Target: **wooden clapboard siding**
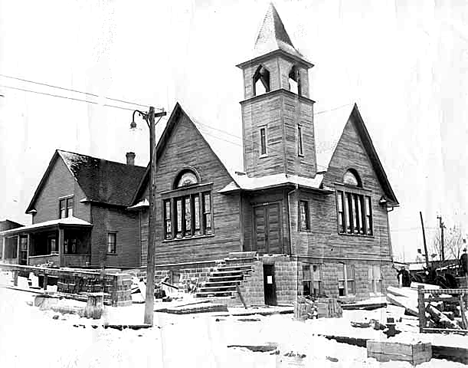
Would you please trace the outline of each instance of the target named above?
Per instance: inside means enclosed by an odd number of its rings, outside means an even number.
[[[349,167],[356,169],[362,180],[364,189],[369,191],[364,193],[371,196],[373,217],[373,236],[364,236],[342,235],[338,234],[336,202],[336,194],[326,195],[303,191],[295,198],[293,206],[297,209],[299,199],[308,200],[311,220],[311,230],[307,232],[298,232],[298,222],[297,211],[292,212],[292,226],[297,232],[293,241],[293,248],[297,254],[320,258],[324,257],[339,258],[377,259],[390,260],[390,252],[389,233],[386,208],[379,205],[379,201],[384,192],[374,171],[372,165],[352,120],[350,120],[346,125],[342,136],[330,163],[329,169],[324,178],[324,185],[334,188],[336,182],[342,182],[343,175]]]
[[[157,229],[156,264],[164,264],[222,259],[232,252],[241,250],[240,213],[240,204],[239,195],[224,195],[217,192],[232,181],[231,177],[188,117],[184,113],[179,115],[172,131],[164,147],[158,158],[156,188],[156,202],[157,210],[156,223]],[[172,190],[174,181],[178,173],[185,168],[192,168],[199,174],[202,184],[212,183],[212,201],[214,234],[211,236],[172,240],[163,240],[162,198],[160,193]],[[142,264],[146,264],[148,231],[148,214],[146,210],[141,216]]]
[[[90,211],[90,205],[80,202],[86,196],[59,155],[55,153],[50,172],[42,186],[42,188],[35,201],[35,208],[37,212],[32,219],[33,224],[51,220],[59,219],[59,198],[66,196],[74,196],[74,207],[73,216],[90,222],[91,218]]]

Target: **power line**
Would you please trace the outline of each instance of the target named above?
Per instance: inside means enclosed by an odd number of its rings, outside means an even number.
[[[79,90],[71,89],[46,83],[34,81],[22,78],[7,75],[3,74],[0,74],[0,77],[2,77],[20,81],[33,84],[39,85],[66,91],[82,94],[89,96],[96,97],[94,98],[99,98],[100,96],[92,93],[80,91]],[[105,97],[106,99],[127,104],[148,108],[148,106],[146,105],[114,98],[109,97]]]
[[[71,100],[81,102],[87,103],[95,105],[99,105],[99,103],[94,101],[91,101],[83,99],[76,98],[60,95],[52,94],[45,92],[36,91],[12,86],[0,85],[0,87],[10,89],[37,94],[53,97]],[[115,108],[130,111],[134,111],[134,109],[132,108],[128,108],[120,106],[105,104],[102,106],[106,107]]]

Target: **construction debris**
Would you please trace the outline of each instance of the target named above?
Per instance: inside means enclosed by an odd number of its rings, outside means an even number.
[[[432,356],[432,347],[430,343],[424,343],[420,342],[412,343],[406,343],[392,342],[373,340],[367,340],[367,356],[375,359],[380,362],[396,361],[396,360],[408,362],[414,366],[431,360]]]

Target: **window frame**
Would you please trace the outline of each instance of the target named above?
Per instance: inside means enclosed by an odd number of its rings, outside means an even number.
[[[372,207],[372,196],[368,191],[360,190],[346,186],[337,186],[335,192],[337,223],[337,232],[341,235],[355,236],[374,237],[374,223]]]
[[[311,231],[310,208],[309,202],[308,200],[300,199],[298,202],[298,223],[299,231],[301,231],[306,232]],[[302,205],[304,205],[305,223],[305,227],[303,226],[302,219]]]
[[[355,279],[356,281],[355,269],[354,265],[342,263],[340,266],[340,270],[341,274],[339,274],[338,279],[338,297],[348,297],[356,295],[356,284]],[[352,279],[348,275],[348,270],[350,270],[352,274]],[[352,291],[349,290],[349,282],[352,286]],[[340,290],[344,290],[343,295],[340,295]],[[343,288],[340,288],[340,283],[343,283]],[[340,277],[343,276],[343,278]]]
[[[260,158],[269,156],[268,155],[268,140],[267,125],[264,125],[259,127],[259,156]],[[264,133],[262,136],[262,132]]]
[[[108,231],[107,234],[107,244],[106,251],[108,255],[116,255],[117,253],[117,232],[115,231]],[[112,243],[110,242],[111,236],[113,236],[113,244],[114,247],[113,252],[110,246]]]
[[[304,152],[303,135],[302,125],[297,123],[297,129],[298,141],[297,139],[298,147],[297,145],[298,155],[300,157],[304,157]]]
[[[212,183],[187,186],[187,188],[178,188],[172,191],[162,193],[163,242],[168,242],[193,239],[212,236],[214,235],[213,206],[213,200]],[[187,230],[187,214],[190,214],[190,230]],[[205,196],[209,196],[209,206],[205,209]],[[170,216],[168,216],[167,209],[170,208]],[[170,226],[171,233],[167,232]],[[207,228],[207,222],[211,224]],[[187,210],[187,202],[189,206]]]
[[[61,219],[69,217],[73,217],[74,213],[74,195],[70,195],[68,196],[60,197],[58,198],[59,202],[58,214],[58,218]]]
[[[374,295],[378,296],[384,294],[382,293],[383,283],[383,279],[381,267],[380,265],[369,265],[368,268],[369,290],[370,295]],[[378,272],[375,271],[378,270]],[[379,278],[376,277],[379,276]],[[378,275],[375,274],[377,273]]]

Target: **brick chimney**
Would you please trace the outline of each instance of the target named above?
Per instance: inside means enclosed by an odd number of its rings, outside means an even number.
[[[134,165],[135,163],[135,153],[133,152],[127,152],[126,155],[126,161],[127,165]]]

